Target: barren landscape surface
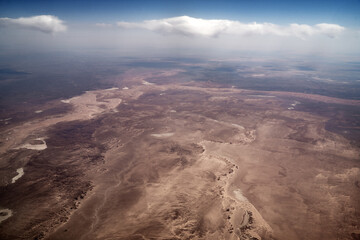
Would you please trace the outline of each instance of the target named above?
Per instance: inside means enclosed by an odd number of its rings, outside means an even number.
[[[55,100],[44,104],[44,108],[66,109],[56,114],[44,114],[28,121],[1,126],[0,160],[0,239],[7,239],[195,239],[346,239],[353,240],[360,239],[360,156],[357,112],[360,105],[360,101],[289,92],[250,90],[224,86],[209,82],[176,81],[182,69],[130,69],[106,81],[114,88],[89,91],[69,99]],[[343,133],[335,123],[351,123]],[[347,114],[337,114],[338,109],[347,109]],[[330,108],[336,118],[326,113]],[[321,111],[312,107],[320,105]]]

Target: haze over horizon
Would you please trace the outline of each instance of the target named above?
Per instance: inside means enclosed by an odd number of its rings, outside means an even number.
[[[277,1],[155,1],[43,1],[0,1],[0,49],[18,51],[69,51],[98,49],[117,51],[123,54],[132,55],[142,54],[171,56],[185,54],[232,57],[244,51],[262,53],[272,53],[281,52],[308,55],[338,55],[345,54],[358,55],[360,51],[360,18],[358,13],[360,9],[360,1],[303,1],[299,2]]]

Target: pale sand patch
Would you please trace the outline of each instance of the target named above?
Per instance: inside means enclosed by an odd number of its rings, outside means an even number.
[[[318,81],[329,82],[337,82],[335,80],[328,78],[321,78],[316,76],[311,78]]]
[[[9,209],[0,209],[0,223],[9,218],[12,216],[12,211]]]
[[[162,138],[163,137],[169,137],[174,135],[174,133],[163,133],[161,134],[151,134],[151,136],[156,137]]]
[[[93,118],[98,115],[107,112],[116,111],[116,107],[123,101],[119,97],[117,91],[111,91],[98,90],[94,91],[89,91],[79,96],[68,99],[61,100],[61,102],[73,105],[73,110],[65,115],[48,118],[44,119],[41,121],[38,120],[29,122],[14,128],[11,131],[12,137],[10,138],[0,146],[0,151],[5,151],[8,149],[14,149],[25,148],[37,150],[41,150],[45,149],[45,143],[40,146],[33,145],[27,144],[19,147],[19,144],[23,143],[24,141],[30,134],[39,130],[63,121],[85,120]]]
[[[250,76],[255,77],[265,77],[265,74],[253,74]]]
[[[62,103],[67,103],[68,104],[72,102],[74,100],[80,97],[78,96],[74,97],[73,97],[69,99],[61,100]],[[86,91],[85,94],[89,92],[87,91]]]
[[[18,175],[16,175],[16,176],[12,178],[12,183],[14,183],[20,178],[24,175],[24,171],[23,168],[18,168],[17,171]]]
[[[242,126],[237,124],[230,124],[233,126],[243,130],[244,129],[246,129]]]
[[[220,123],[218,120],[214,119],[208,119],[211,121],[218,123]]]
[[[5,119],[0,119],[0,123],[1,122],[5,121],[4,122],[11,120],[13,118],[9,118]]]
[[[148,82],[144,80],[142,82],[143,85],[155,85],[152,83]]]
[[[323,174],[324,173],[320,173],[315,176],[315,181],[317,182],[321,182],[326,183],[328,181],[328,177]]]
[[[234,193],[237,200],[244,202],[244,201],[248,201],[249,200],[245,197],[240,189],[237,189],[232,192]]]
[[[104,89],[104,91],[108,91],[117,90],[120,88],[114,87],[112,88]]]
[[[224,101],[229,100],[229,97],[223,96],[212,96],[214,97],[210,97],[209,100],[212,101]]]
[[[85,119],[90,119],[103,112],[107,110],[107,111],[115,109],[117,105],[121,103],[122,99],[115,97],[111,91],[105,90],[97,90],[95,91],[86,91],[85,94],[65,100],[62,100],[62,102],[71,103],[75,108],[72,114],[76,116],[76,120]],[[103,100],[99,100],[98,96],[105,97],[109,97]]]
[[[36,113],[39,114],[37,113],[42,113],[44,111],[42,110],[38,110],[34,112]]]
[[[178,111],[174,110],[170,110],[171,113],[176,113]]]
[[[294,107],[297,105],[301,103],[297,101],[296,101],[292,104],[290,105]]]
[[[240,130],[245,130],[245,127],[242,126],[238,124],[225,122],[226,121],[220,121],[215,119],[209,118],[207,119],[209,120],[216,123],[221,124],[225,126],[231,127],[235,127],[239,129]]]
[[[295,106],[301,103],[297,101],[293,102],[295,103],[289,104],[292,106],[287,108],[289,109],[287,110],[291,110],[295,109]]]
[[[126,87],[121,88],[124,90],[128,90],[129,88],[125,86]]]
[[[45,141],[44,142],[44,138],[36,138],[35,140],[43,141],[42,142],[42,144],[31,144],[27,143],[20,146],[16,148],[13,149],[19,149],[23,148],[33,150],[45,150],[47,147],[47,145]]]

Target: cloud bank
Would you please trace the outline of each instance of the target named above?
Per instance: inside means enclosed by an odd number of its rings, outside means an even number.
[[[155,20],[147,20],[139,23],[131,22],[117,22],[117,25],[122,28],[131,29],[137,28],[138,29],[145,29],[164,34],[171,34],[189,36],[217,37],[223,34],[227,34],[244,36],[259,35],[291,36],[294,36],[303,39],[315,35],[324,35],[333,38],[341,34],[346,28],[336,24],[322,23],[311,26],[304,24],[291,24],[287,26],[282,26],[270,23],[244,23],[236,21],[221,19],[212,20],[197,18],[186,16],[177,17]]]
[[[64,25],[63,21],[58,18],[58,17],[50,15],[41,15],[37,16],[30,17],[12,18],[0,18],[0,26],[12,27],[16,27],[20,28],[33,30],[40,31],[46,33],[54,33],[59,32],[66,31],[67,27]]]

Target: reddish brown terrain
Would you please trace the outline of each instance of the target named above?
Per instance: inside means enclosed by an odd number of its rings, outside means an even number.
[[[302,104],[323,104],[322,108],[330,108],[334,105],[359,107],[360,102],[299,93],[254,91],[223,87],[205,82],[184,82],[175,80],[179,69],[157,70],[127,70],[117,77],[106,79],[114,88],[87,92],[79,96],[47,103],[39,111],[50,108],[65,109],[55,114],[42,114],[28,121],[5,125],[1,127],[0,162],[0,239],[173,239],[329,239],[360,239],[360,151],[356,135],[350,140],[326,127],[332,118]]]

